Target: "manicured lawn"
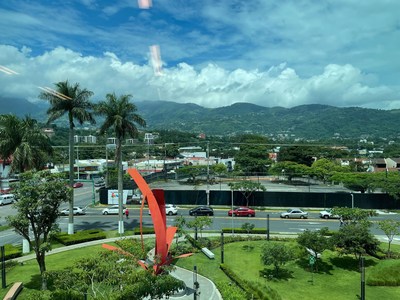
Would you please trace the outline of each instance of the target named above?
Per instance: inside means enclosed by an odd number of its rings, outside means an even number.
[[[353,256],[337,256],[335,252],[325,251],[319,265],[319,270],[313,273],[309,269],[307,256],[302,260],[293,261],[284,266],[284,278],[276,279],[260,276],[260,271],[265,269],[260,260],[261,247],[267,241],[255,241],[253,242],[238,242],[225,245],[225,265],[229,266],[232,270],[246,280],[254,282],[261,287],[268,286],[277,290],[284,300],[313,299],[320,300],[339,299],[356,299],[360,292],[360,274],[358,270],[358,263]],[[177,261],[177,265],[192,270],[196,265],[199,273],[213,280],[222,293],[228,291],[224,299],[236,300],[244,299],[241,291],[235,287],[219,268],[221,260],[219,248],[213,250],[216,259],[211,260],[201,253]],[[31,289],[40,289],[39,269],[35,259],[33,259],[15,267],[7,272],[7,281],[8,287],[18,280],[23,282],[25,291]],[[46,264],[48,270],[62,269],[73,264],[76,260],[96,254],[102,250],[101,245],[97,245],[46,256]],[[398,299],[400,294],[400,287],[371,287],[366,285],[366,299]],[[368,279],[368,268],[382,264],[398,264],[399,260],[386,260],[382,262],[374,258],[367,257],[365,262],[366,266],[366,279]],[[392,251],[400,251],[400,245],[392,245]],[[0,299],[5,296],[6,290],[0,290]],[[244,249],[245,245],[251,245],[251,250]],[[18,299],[24,299],[24,290]],[[295,241],[285,242],[294,245]],[[381,249],[386,249],[384,244]],[[154,242],[148,240],[146,242]]]
[[[269,279],[259,275],[264,268],[260,260],[260,256],[262,245],[267,241],[258,241],[256,242],[243,242],[233,243],[225,245],[224,259],[226,264],[244,279],[255,282],[260,286],[268,286],[278,291],[282,298],[286,300],[311,299],[320,300],[333,299],[356,299],[360,293],[360,282],[361,276],[358,270],[358,263],[353,256],[347,256],[339,257],[335,252],[325,251],[319,266],[319,271],[312,273],[309,269],[307,255],[303,260],[291,262],[284,266],[285,274],[284,278],[278,279]],[[199,273],[211,279],[217,284],[225,281],[224,276],[218,267],[220,260],[220,248],[213,250],[215,256],[215,260],[210,260],[204,255],[200,253],[188,258],[180,260],[177,265],[192,269],[193,265],[197,265]],[[365,289],[367,299],[398,299],[400,294],[400,287],[371,287],[366,285]],[[369,257],[365,259],[366,271],[366,278],[368,278],[368,266],[373,266],[378,264],[379,260]],[[243,249],[243,245],[251,245],[254,247],[251,251]]]

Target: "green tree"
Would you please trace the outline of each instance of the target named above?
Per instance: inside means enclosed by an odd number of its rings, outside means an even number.
[[[124,233],[123,222],[123,209],[122,205],[123,191],[123,179],[122,156],[122,140],[128,136],[135,139],[138,135],[137,125],[144,127],[146,126],[145,120],[138,114],[136,105],[130,102],[131,95],[122,95],[118,97],[114,93],[106,95],[106,99],[98,103],[95,107],[96,114],[106,117],[100,128],[100,134],[103,134],[108,131],[111,127],[116,137],[116,153],[115,157],[118,173],[118,192],[119,216],[118,232],[122,234]]]
[[[39,96],[39,98],[49,101],[50,107],[47,111],[48,119],[47,123],[50,123],[60,118],[65,115],[67,115],[69,127],[69,185],[72,187],[74,183],[74,135],[75,121],[82,125],[85,122],[96,123],[91,112],[92,106],[91,102],[89,100],[94,93],[85,89],[81,89],[78,83],[72,85],[67,81],[55,83],[56,91],[58,93],[48,92],[42,92]],[[72,188],[71,190],[69,204],[69,215],[68,234],[74,234],[74,218],[73,214],[74,198],[74,192]]]
[[[233,191],[240,191],[245,198],[246,200],[246,206],[249,206],[249,201],[254,192],[257,191],[261,190],[262,191],[266,191],[266,190],[265,186],[258,182],[256,182],[248,180],[242,180],[244,181],[234,182],[228,183],[228,185],[231,189]]]
[[[374,183],[376,179],[376,175],[371,173],[355,173],[345,172],[347,173],[336,172],[331,176],[331,180],[336,182],[340,182],[347,188],[356,191],[360,191],[362,194],[368,191],[372,191],[376,186]]]
[[[49,272],[48,276],[53,283],[52,299],[83,299],[87,295],[92,299],[109,299],[113,300],[136,299],[157,299],[170,296],[184,287],[184,283],[168,274],[162,274],[155,276],[152,272],[152,268],[145,270],[138,266],[138,260],[142,258],[136,254],[128,252],[124,249],[124,253],[113,252],[109,251],[103,251],[95,256],[79,260],[74,262],[74,266],[60,271],[53,271]],[[129,241],[131,244],[136,242]]]
[[[370,223],[368,220],[369,217],[375,214],[373,211],[356,208],[340,207],[336,207],[332,209],[332,214],[340,216],[342,220],[344,225],[362,223],[366,223],[364,224],[370,225]]]
[[[42,132],[37,123],[37,121],[27,116],[22,119],[20,119],[14,115],[8,114],[4,115],[0,115],[0,156],[5,160],[12,159],[11,167],[13,171],[20,172],[24,172],[25,170],[36,169],[38,170],[43,169],[46,159],[53,153],[50,141],[46,135]]]
[[[180,175],[185,176],[189,176],[190,178],[190,180],[189,181],[194,184],[196,184],[196,179],[199,175],[204,174],[207,172],[207,166],[201,165],[187,165],[177,169],[177,173]]]
[[[351,223],[341,227],[338,232],[334,233],[331,238],[333,243],[339,250],[343,254],[353,254],[357,260],[363,255],[367,253],[370,254],[374,254],[378,248],[379,242],[370,232],[369,229],[370,225],[365,222],[360,222],[358,223]]]
[[[52,174],[47,171],[42,171],[34,173],[30,171],[21,174],[20,181],[15,187],[14,192],[16,200],[14,206],[18,212],[15,215],[6,217],[9,225],[13,227],[16,232],[25,238],[32,247],[36,255],[36,259],[42,276],[42,289],[46,289],[47,283],[43,275],[46,270],[45,258],[46,252],[51,251],[51,238],[58,230],[57,219],[59,216],[59,208],[62,203],[68,201],[69,188],[65,184],[65,179],[58,175]]]
[[[247,233],[250,234],[254,228],[256,226],[253,224],[251,224],[247,222],[243,224],[242,223],[241,229],[246,230]]]
[[[271,164],[271,160],[269,158],[269,148],[267,144],[268,142],[267,138],[257,135],[249,135],[242,135],[237,138],[240,145],[240,149],[235,155],[235,169],[242,171],[246,174],[257,173],[266,173],[268,169]]]
[[[309,167],[303,164],[299,164],[295,162],[286,161],[282,161],[282,162],[275,163],[270,169],[270,173],[274,175],[281,176],[281,175],[287,177],[287,181],[291,181],[293,177],[300,177],[309,173]]]
[[[263,245],[261,255],[261,262],[265,265],[273,265],[275,269],[275,276],[278,277],[281,266],[284,266],[288,262],[294,258],[294,254],[293,249],[281,242],[268,242]]]
[[[316,268],[318,271],[318,258],[319,258],[318,254],[322,254],[326,250],[331,248],[331,244],[327,236],[328,228],[326,227],[316,231],[306,230],[302,232],[302,233],[298,235],[297,240],[298,244],[304,247],[313,250],[309,253],[314,256],[316,264]]]
[[[186,219],[181,215],[175,219],[174,226],[177,227],[176,236],[176,244],[178,247],[179,238],[183,236],[185,233]]]
[[[316,147],[309,146],[303,145],[305,146],[293,146],[281,147],[279,151],[278,158],[278,162],[285,161],[289,161],[308,166],[311,166],[315,159],[316,155]]]
[[[398,221],[391,219],[385,219],[387,220],[382,220],[378,222],[378,227],[384,232],[388,239],[388,248],[387,253],[389,258],[391,256],[390,247],[391,249],[391,244],[395,236],[400,234],[400,221]]]
[[[328,179],[329,181],[331,176],[337,172],[346,173],[350,172],[350,168],[348,167],[342,167],[338,162],[324,158],[314,161],[309,170],[309,174],[321,180],[325,183]]]
[[[198,216],[200,217],[196,217],[192,220],[187,222],[186,224],[188,228],[192,228],[196,230],[196,231],[200,231],[201,238],[202,236],[202,230],[213,223],[213,221],[210,217],[206,216]]]

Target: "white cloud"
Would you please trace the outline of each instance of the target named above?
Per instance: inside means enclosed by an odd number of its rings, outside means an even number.
[[[304,104],[318,103],[339,106],[355,106],[379,108],[394,108],[390,101],[399,101],[397,90],[383,85],[371,85],[368,75],[350,64],[343,65],[327,64],[321,73],[310,77],[299,76],[294,68],[289,67],[286,63],[282,63],[266,71],[241,69],[227,70],[216,64],[209,64],[199,69],[186,63],[163,68],[162,76],[156,76],[150,63],[140,65],[129,61],[122,61],[115,53],[106,52],[101,56],[86,56],[68,49],[59,47],[34,57],[26,47],[19,49],[11,46],[1,45],[0,50],[0,64],[16,71],[19,75],[9,75],[0,72],[0,87],[3,95],[36,99],[40,91],[37,86],[52,86],[55,82],[67,80],[73,83],[77,82],[83,87],[95,92],[94,100],[104,99],[106,93],[115,92],[119,94],[132,94],[135,101],[148,100],[165,100],[185,103],[190,102],[207,107],[217,107],[230,105],[236,102],[247,102],[271,107],[276,106],[291,107]]]

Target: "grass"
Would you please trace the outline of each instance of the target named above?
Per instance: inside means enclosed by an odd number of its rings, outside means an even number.
[[[251,244],[248,242],[241,242],[224,245],[224,263],[242,278],[254,282],[259,286],[268,286],[278,291],[284,300],[312,299],[316,300],[339,299],[343,300],[350,299],[358,299],[360,292],[360,280],[361,276],[358,270],[358,263],[353,256],[346,256],[338,257],[336,252],[325,251],[319,266],[319,272],[311,272],[308,262],[308,256],[301,260],[291,262],[284,266],[283,278],[277,279],[268,279],[268,277],[260,276],[260,272],[265,268],[260,261],[260,257],[262,246],[265,241],[250,242],[253,247],[251,251],[243,249],[243,246]],[[210,260],[204,255],[200,253],[188,258],[184,259],[178,261],[177,265],[191,269],[196,265],[198,269],[199,273],[209,278],[215,282],[217,286],[222,283],[226,282],[225,275],[218,268],[220,261],[220,248],[213,250],[215,256],[215,260]],[[400,287],[378,287],[366,286],[365,289],[369,299],[397,299],[400,294]],[[378,265],[380,263],[377,259],[368,257],[365,262],[366,267],[366,276],[368,276],[368,268]],[[398,260],[388,260],[383,263],[390,264],[398,264]],[[224,299],[229,299],[229,295],[223,295]],[[266,269],[272,270],[272,266]]]
[[[260,260],[261,247],[267,241],[255,241],[253,242],[241,242],[226,244],[224,248],[224,263],[243,278],[256,284],[260,287],[268,286],[276,290],[286,300],[311,299],[320,300],[339,299],[343,300],[357,299],[360,294],[360,274],[358,270],[358,263],[353,256],[337,256],[336,252],[325,251],[319,264],[319,269],[314,273],[309,269],[307,256],[303,259],[291,262],[284,266],[283,278],[277,279],[265,277],[259,272],[265,269]],[[234,287],[219,267],[221,260],[221,252],[219,247],[213,250],[216,259],[211,260],[201,253],[197,253],[190,257],[178,260],[176,265],[192,270],[196,265],[199,273],[211,279],[215,283],[222,293],[228,290],[227,294],[223,294],[224,299],[244,299],[238,288]],[[18,298],[24,300],[24,290],[39,289],[40,284],[39,270],[35,258],[15,267],[7,272],[7,288],[17,281],[23,281],[24,289]],[[59,270],[71,265],[75,261],[93,255],[102,250],[101,245],[97,245],[46,256],[46,265],[48,270]],[[397,299],[400,294],[400,287],[379,287],[366,285],[366,294],[368,299]],[[399,265],[399,260],[388,260],[380,261],[374,258],[368,257],[365,262],[366,266],[366,281],[373,269],[378,269],[381,265],[387,267]],[[392,245],[392,251],[400,251],[400,245]],[[0,293],[0,300],[6,293],[7,289],[2,289]],[[149,239],[145,242],[153,243],[153,239]],[[294,245],[294,240],[286,243]],[[268,270],[273,268],[268,267],[266,274],[270,274]],[[234,297],[232,289],[236,289]],[[246,244],[253,246],[245,248]],[[387,245],[383,244],[382,249]]]

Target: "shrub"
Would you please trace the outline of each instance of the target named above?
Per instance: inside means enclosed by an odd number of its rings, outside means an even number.
[[[387,260],[385,261],[381,261],[378,265],[368,268],[368,276],[366,281],[367,285],[372,286],[400,286],[400,261]]]
[[[54,239],[64,245],[71,245],[90,241],[104,239],[106,238],[106,235],[103,230],[99,229],[91,229],[89,230],[80,231],[78,232],[70,235],[66,233],[61,233],[56,235]]]
[[[267,288],[267,293],[264,293],[264,291],[260,289],[258,284],[243,280],[233,272],[230,268],[223,264],[221,264],[220,269],[234,282],[245,292],[247,296],[246,298],[249,299],[273,300],[277,300],[281,299],[281,298],[278,293],[274,290],[268,287]]]
[[[155,234],[155,232],[154,227],[143,227],[142,230],[143,234]],[[134,235],[138,235],[142,234],[140,232],[140,228],[136,228],[135,227],[133,235],[134,233]]]
[[[13,245],[9,244],[5,244],[5,260],[9,260],[15,258],[20,257],[22,256],[22,252],[21,247],[17,247]]]

